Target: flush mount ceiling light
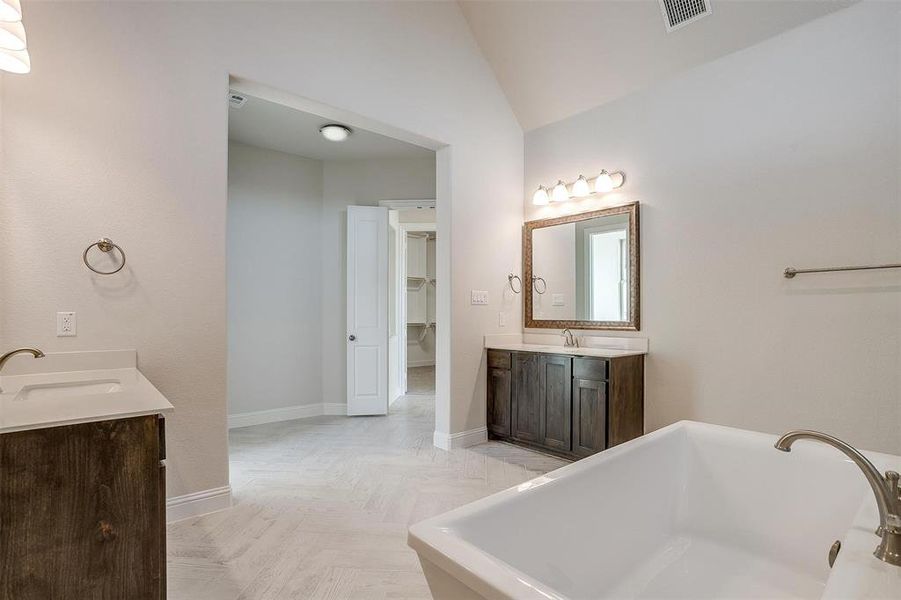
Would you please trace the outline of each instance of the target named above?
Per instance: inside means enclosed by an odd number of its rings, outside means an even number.
[[[549,200],[556,203],[566,201],[572,198],[584,198],[596,194],[603,194],[623,186],[625,179],[625,174],[620,171],[609,172],[603,169],[598,176],[591,180],[587,179],[581,174],[577,180],[569,184],[560,179],[550,190],[544,186],[539,186],[538,190],[533,194],[532,201],[535,206],[547,205]]]
[[[549,202],[549,198],[548,191],[544,186],[539,186],[538,190],[533,194],[532,200],[534,205],[539,206],[547,205]]]
[[[324,138],[330,141],[339,142],[346,140],[351,135],[352,130],[349,128],[339,124],[328,124],[321,127],[319,131]]]
[[[21,6],[19,0],[0,0],[0,21],[11,22],[20,21],[22,18]]]

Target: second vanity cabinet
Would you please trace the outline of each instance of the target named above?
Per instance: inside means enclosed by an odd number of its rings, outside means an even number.
[[[37,429],[0,434],[0,600],[164,600],[166,596],[166,536],[165,441],[164,419],[156,414],[128,418]]]
[[[487,425],[489,437],[519,444],[573,459],[583,458],[643,434],[643,395],[644,355],[631,355],[612,358],[490,349],[488,355]]]

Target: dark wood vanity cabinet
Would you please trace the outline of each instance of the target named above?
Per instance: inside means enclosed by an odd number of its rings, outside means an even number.
[[[527,352],[488,350],[488,404],[487,425],[489,437],[513,442],[574,459],[585,457],[643,434],[643,399],[644,357],[640,355],[611,358],[603,358]]]
[[[164,422],[157,414],[129,418],[0,434],[0,600],[158,600],[166,598],[165,571],[165,467]]]

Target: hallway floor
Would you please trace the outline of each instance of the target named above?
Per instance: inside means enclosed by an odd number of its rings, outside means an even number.
[[[435,365],[430,366],[412,367],[407,368],[407,394],[412,395],[427,395],[434,396],[435,392]]]
[[[321,417],[249,427],[230,431],[231,475],[235,505],[232,509],[168,525],[168,575],[170,600],[293,599],[373,600],[393,598],[431,598],[415,553],[405,545],[408,525],[517,484],[566,464],[560,460],[498,442],[447,452],[433,447],[434,402],[422,402],[422,396],[407,396],[392,404],[392,413],[385,417]]]

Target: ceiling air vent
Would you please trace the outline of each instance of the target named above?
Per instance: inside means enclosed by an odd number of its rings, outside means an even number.
[[[711,13],[710,0],[659,0],[667,31],[671,32],[708,15]]]
[[[235,92],[229,92],[228,97],[229,103],[232,108],[239,108],[243,107],[247,100],[247,97]]]

